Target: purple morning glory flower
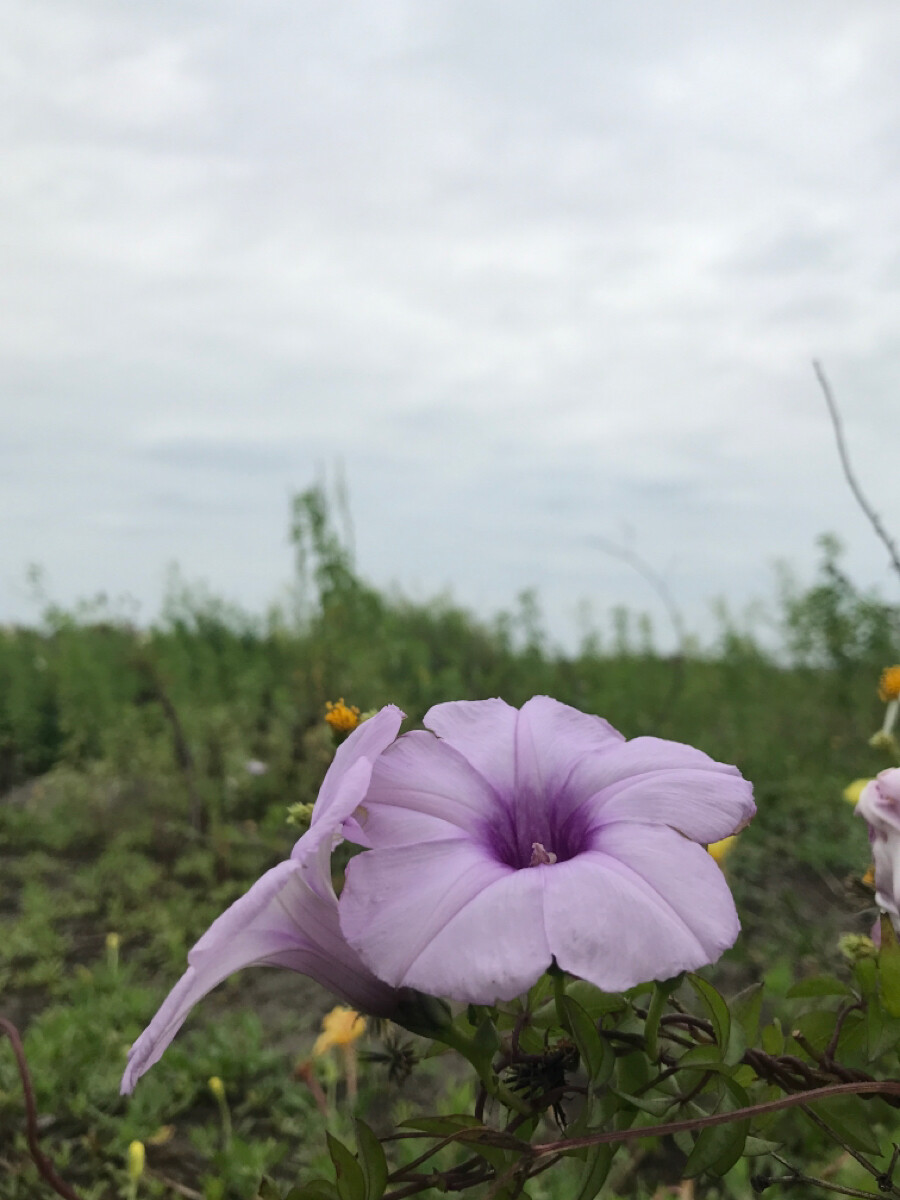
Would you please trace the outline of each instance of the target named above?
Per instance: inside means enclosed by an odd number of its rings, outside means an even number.
[[[332,848],[343,832],[357,828],[351,816],[365,796],[376,759],[397,736],[404,713],[390,705],[359,726],[338,749],[321,788],[307,833],[295,845],[291,858],[268,871],[210,927],[188,954],[189,967],[131,1049],[120,1090],[129,1094],[142,1074],[159,1059],[196,1003],[230,974],[249,965],[282,966],[312,977],[354,1007],[375,1015],[390,1015],[397,1001],[396,992],[367,969],[341,933],[330,867]]]
[[[351,860],[339,906],[341,929],[367,966],[388,984],[479,1004],[510,999],[530,988],[555,959],[559,967],[612,992],[710,963],[734,942],[740,927],[727,882],[703,844],[722,839],[745,825],[755,813],[751,786],[737,771],[686,745],[647,737],[627,741],[606,722],[544,697],[534,697],[518,711],[499,699],[436,705],[424,718],[429,732],[406,733],[378,758],[359,820],[368,850]]]

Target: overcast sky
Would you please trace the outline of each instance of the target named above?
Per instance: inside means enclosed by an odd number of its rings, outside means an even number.
[[[843,536],[855,580],[897,594],[883,553],[846,490],[810,359],[823,358],[841,403],[855,465],[877,509],[900,531],[900,9],[894,0],[713,3],[340,0],[6,0],[0,18],[0,621],[36,617],[24,580],[27,563],[44,565],[52,596],[63,602],[101,590],[136,597],[147,620],[158,607],[168,562],[254,609],[276,596],[292,570],[286,533],[289,495],[341,463],[350,489],[359,563],[366,576],[421,598],[449,586],[457,599],[487,614],[536,586],[555,636],[571,639],[578,602],[589,599],[599,617],[620,601],[665,616],[644,580],[597,548],[595,537],[627,543],[664,574],[694,629],[709,630],[709,599],[722,594],[736,607],[772,593],[772,561],[783,557],[808,576],[821,530]]]

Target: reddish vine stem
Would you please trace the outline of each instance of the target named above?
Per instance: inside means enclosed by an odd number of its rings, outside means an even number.
[[[23,1092],[26,1122],[26,1139],[31,1157],[40,1175],[57,1194],[68,1200],[82,1200],[79,1194],[58,1175],[49,1159],[41,1151],[39,1143],[38,1117],[31,1078],[21,1038],[16,1026],[5,1017],[0,1016],[0,1027],[9,1039],[17,1065]]]
[[[609,1143],[624,1142],[645,1138],[698,1130],[757,1116],[845,1094],[876,1094],[900,1096],[900,1081],[876,1081],[872,1080],[837,1084],[801,1092],[779,1099],[704,1117],[618,1131],[600,1131],[577,1138],[560,1140],[536,1145],[530,1148],[535,1157]]]

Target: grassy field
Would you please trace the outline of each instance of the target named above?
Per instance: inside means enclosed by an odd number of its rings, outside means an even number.
[[[324,1057],[312,1067],[327,1096],[327,1113],[302,1076],[329,997],[299,976],[277,971],[246,972],[211,995],[129,1101],[117,1094],[127,1048],[184,967],[186,951],[218,913],[287,852],[297,833],[286,820],[289,804],[313,801],[333,750],[324,704],[341,696],[364,710],[394,701],[417,723],[435,701],[500,695],[515,705],[540,692],[607,718],[629,737],[645,733],[694,743],[718,759],[736,764],[755,784],[759,815],[727,863],[745,933],[712,975],[727,992],[765,974],[777,996],[796,976],[839,964],[838,933],[867,930],[875,910],[859,879],[869,860],[864,828],[840,794],[849,781],[887,765],[867,743],[883,716],[875,689],[880,668],[900,658],[898,610],[856,590],[842,574],[836,546],[825,541],[820,576],[810,588],[784,588],[779,598],[780,650],[770,653],[725,624],[712,648],[665,657],[619,633],[614,645],[590,637],[578,654],[554,653],[529,602],[516,615],[483,625],[450,604],[415,605],[380,595],[357,578],[318,492],[297,498],[294,527],[299,579],[296,610],[252,618],[210,597],[176,586],[156,626],[137,631],[96,603],[70,614],[49,606],[39,627],[0,630],[0,1010],[23,1030],[47,1146],[65,1178],[94,1200],[131,1195],[124,1162],[133,1138],[148,1144],[140,1196],[253,1197],[262,1172],[283,1184],[325,1169],[324,1128],[347,1130],[353,1113],[339,1058]],[[361,1062],[358,1110],[384,1128],[434,1096],[450,1112],[472,1107],[470,1085],[432,1061],[418,1064],[407,1079],[387,1062]],[[17,1200],[49,1194],[30,1166],[24,1139],[20,1086],[7,1049],[0,1053],[0,1198]],[[654,1174],[626,1172],[618,1183],[623,1195],[653,1194]],[[224,1083],[228,1116],[207,1083],[212,1076]],[[549,1177],[533,1196],[566,1195]],[[384,1044],[372,1031],[361,1047],[381,1053]]]

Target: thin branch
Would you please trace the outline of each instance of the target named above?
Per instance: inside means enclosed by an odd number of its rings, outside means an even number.
[[[770,1155],[791,1173],[790,1175],[779,1179],[773,1179],[772,1183],[790,1184],[805,1183],[836,1193],[853,1197],[860,1197],[864,1200],[871,1200],[872,1193],[831,1183],[823,1179],[806,1175],[802,1173],[775,1152]]]
[[[589,541],[605,553],[624,562],[633,568],[654,590],[665,608],[674,632],[680,653],[685,653],[687,637],[685,624],[680,610],[663,576],[638,554],[628,547],[620,545],[598,535],[593,535]]]
[[[857,502],[876,534],[888,551],[895,572],[900,576],[900,553],[894,541],[883,525],[881,520],[864,495],[852,468],[844,436],[841,418],[832,390],[822,367],[818,360],[813,360],[813,368],[823,393],[834,430],[844,475]]]
[[[26,1139],[32,1159],[40,1175],[57,1194],[68,1200],[81,1200],[80,1195],[57,1174],[51,1162],[40,1149],[39,1140],[38,1118],[33,1088],[22,1041],[17,1028],[10,1020],[0,1016],[0,1027],[9,1039],[16,1061],[23,1091],[26,1123]]]

